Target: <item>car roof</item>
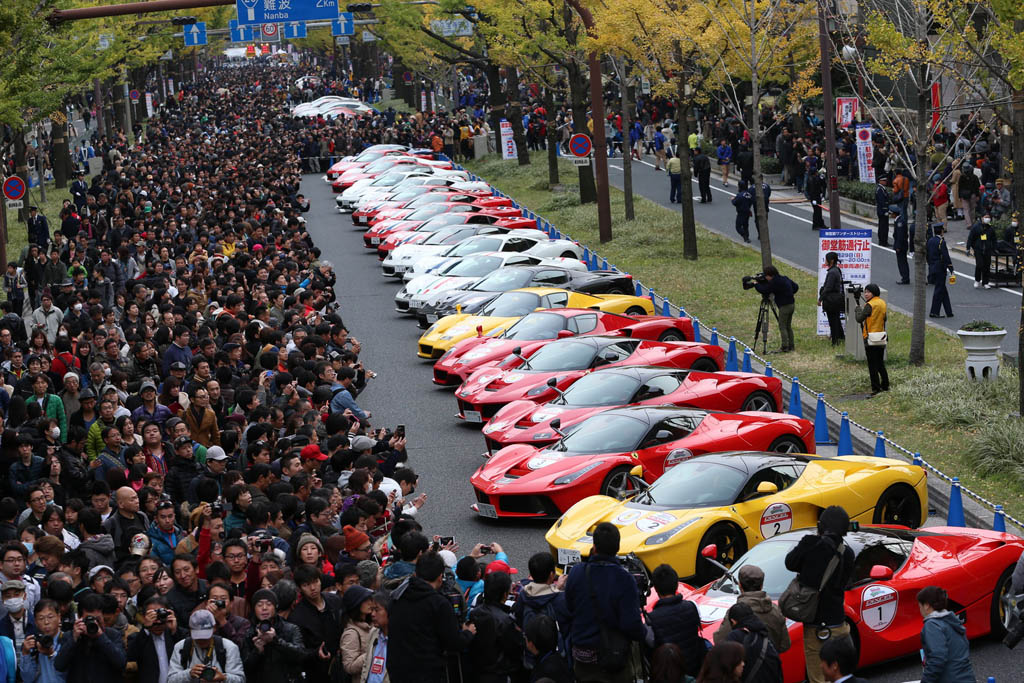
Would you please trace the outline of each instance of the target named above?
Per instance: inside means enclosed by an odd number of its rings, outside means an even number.
[[[627,375],[642,380],[661,375],[679,373],[686,373],[690,370],[650,365],[632,365],[630,366],[610,366],[596,369],[593,373]],[[595,335],[585,335],[584,339]],[[617,339],[622,339],[622,337],[617,337]]]
[[[642,420],[649,425],[669,417],[678,416],[689,416],[702,418],[713,411],[690,408],[682,408],[674,406],[654,406],[643,405],[609,409],[599,414],[605,417],[620,415]]]
[[[539,296],[543,296],[554,293],[572,293],[562,288],[550,287],[527,287],[508,291],[521,292],[526,292],[535,294]]]

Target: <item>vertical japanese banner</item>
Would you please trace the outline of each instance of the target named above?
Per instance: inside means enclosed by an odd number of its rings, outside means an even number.
[[[517,153],[516,144],[513,137],[512,127],[510,122],[503,118],[500,122],[500,132],[502,159],[507,160],[517,158]]]
[[[825,280],[827,269],[825,255],[832,250],[838,254],[844,283],[843,287],[845,297],[846,282],[861,286],[868,284],[871,280],[871,259],[872,249],[871,245],[872,231],[868,229],[844,229],[840,230],[821,230],[818,235],[819,243],[819,275],[818,279],[819,291]],[[822,336],[829,336],[829,327],[826,315],[819,305],[817,320],[817,335]],[[853,311],[847,312],[852,315]]]
[[[856,143],[858,159],[859,178],[860,182],[874,184],[876,181],[873,165],[872,124],[858,124],[856,127]]]
[[[836,117],[837,125],[841,128],[846,129],[854,125],[859,105],[857,97],[836,97]]]
[[[935,129],[938,127],[941,117],[941,86],[939,82],[934,82],[931,86],[931,103],[932,113],[931,117],[932,123],[932,128]]]
[[[431,111],[437,111],[436,102],[436,91],[432,90],[430,94],[431,106]]]
[[[427,93],[424,88],[421,92],[421,105],[420,112],[427,112]]]
[[[148,92],[145,95],[145,104],[148,118],[152,118],[154,114],[153,94]]]

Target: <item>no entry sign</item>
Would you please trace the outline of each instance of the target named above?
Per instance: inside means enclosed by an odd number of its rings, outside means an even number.
[[[25,196],[26,190],[25,182],[19,176],[11,176],[4,181],[3,188],[3,192],[6,198],[13,201],[21,200]]]
[[[591,139],[585,134],[578,133],[573,135],[569,141],[569,151],[575,156],[580,158],[589,156],[592,150],[592,146]]]

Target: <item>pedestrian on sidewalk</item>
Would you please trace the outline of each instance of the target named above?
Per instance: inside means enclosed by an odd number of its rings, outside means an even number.
[[[677,155],[673,155],[668,161],[666,165],[666,170],[668,171],[670,182],[670,203],[681,203],[681,160]]]
[[[717,149],[717,156],[718,164],[721,169],[723,186],[728,186],[729,166],[732,161],[732,148],[728,141],[723,138],[720,143]]]
[[[941,224],[935,224],[932,228],[933,234],[926,244],[929,283],[935,285],[929,316],[933,318],[942,317],[939,312],[941,307],[945,309],[946,317],[953,318],[950,298],[947,287],[947,273],[952,274],[954,270],[943,235],[944,231]]]
[[[974,209],[981,190],[980,180],[973,167],[966,159],[961,167],[961,176],[958,183],[958,190],[961,200],[961,206],[964,220],[969,224],[973,224],[976,218]]]
[[[733,206],[736,207],[736,220],[735,227],[737,232],[741,237],[745,243],[750,243],[749,234],[749,221],[753,204],[753,198],[744,181],[740,180],[738,183],[738,191],[732,201]]]
[[[827,270],[825,280],[819,291],[818,304],[826,315],[829,325],[832,346],[839,346],[844,342],[845,337],[840,318],[845,302],[842,280],[843,278],[841,269],[839,265],[840,260],[837,252],[831,251],[824,256]]]
[[[910,275],[908,259],[908,250],[913,241],[913,230],[908,231],[908,223],[906,216],[891,208],[889,210],[889,217],[893,222],[892,246],[894,250],[900,279],[896,284],[905,285],[910,284]]]
[[[821,230],[826,228],[823,220],[822,207],[825,185],[823,176],[824,170],[816,172],[808,172],[807,177],[807,195],[812,206],[812,230]]]
[[[875,196],[878,236],[878,243],[882,246],[889,246],[889,227],[890,207],[893,203],[893,198],[888,186],[889,179],[884,175],[877,177],[877,182]]]
[[[700,197],[700,203],[708,203],[712,202],[712,195],[710,187],[710,178],[712,170],[710,159],[703,149],[697,149],[696,154],[693,159],[693,170],[698,182]]]
[[[973,249],[975,262],[974,281],[974,288],[992,288],[990,281],[990,269],[991,259],[997,239],[995,231],[991,224],[992,218],[990,214],[985,214],[980,221],[976,222],[971,228],[966,244],[966,249],[969,256]]]

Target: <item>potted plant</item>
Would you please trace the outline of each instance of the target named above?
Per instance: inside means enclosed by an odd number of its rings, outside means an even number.
[[[1006,329],[987,321],[979,321],[975,320],[965,324],[957,332],[967,353],[965,366],[968,377],[974,380],[983,380],[994,379],[998,374],[1000,362],[997,352],[1006,333]]]

